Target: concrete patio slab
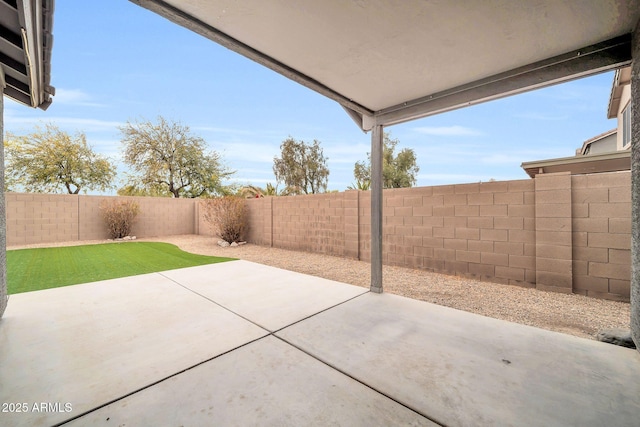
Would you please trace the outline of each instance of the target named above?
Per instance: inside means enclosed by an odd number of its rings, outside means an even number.
[[[247,262],[232,262],[14,295],[0,324],[0,403],[7,404],[5,413],[0,411],[0,426],[72,425],[429,425],[432,421],[447,426],[485,425],[542,426],[636,426],[640,407],[640,355],[633,350],[493,319],[388,294],[373,294],[364,289]],[[272,328],[273,334],[257,324]]]
[[[0,323],[0,403],[27,403],[26,413],[17,413],[15,407],[0,414],[0,426],[28,426],[51,425],[95,408],[190,367],[266,335],[266,331],[195,294],[159,274],[150,274],[35,292],[12,295],[6,312]],[[42,403],[53,406],[39,407]]]
[[[270,331],[275,331],[354,297],[368,292],[368,289],[251,262],[243,260],[217,264],[214,270],[207,266],[201,266],[163,272],[162,274],[199,294],[220,304]]]
[[[369,293],[278,332],[277,336],[334,367],[439,423],[449,426],[497,425],[504,426],[638,426],[640,410],[640,356],[636,351],[607,344],[498,320],[388,294]]]
[[[275,426],[342,425],[346,426],[435,425],[427,419],[350,378],[341,374],[322,363],[276,338],[269,336],[205,363],[150,388],[125,398],[71,422],[67,426],[181,426],[247,426],[268,425]]]

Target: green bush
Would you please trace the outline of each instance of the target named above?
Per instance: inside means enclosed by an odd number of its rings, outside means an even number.
[[[101,204],[100,208],[103,220],[104,220],[110,236],[114,239],[129,236],[131,229],[140,210],[138,203],[131,201],[118,201],[108,202],[106,201]]]
[[[204,213],[204,219],[212,226],[214,233],[224,240],[229,243],[238,242],[243,240],[248,227],[247,216],[247,208],[245,200],[239,197],[229,196],[203,200],[202,205]]]

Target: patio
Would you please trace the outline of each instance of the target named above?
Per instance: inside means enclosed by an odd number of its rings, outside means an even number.
[[[582,425],[636,425],[640,406],[640,356],[637,351],[489,318],[387,294],[370,293],[366,289],[244,261],[224,263],[73,286],[12,296],[0,328],[0,424],[9,426],[58,425],[432,425]]]

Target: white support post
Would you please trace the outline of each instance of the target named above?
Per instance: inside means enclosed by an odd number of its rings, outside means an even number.
[[[383,125],[375,125],[372,130],[371,149],[371,255],[371,280],[370,291],[377,293],[382,293],[383,289],[382,272],[382,234],[383,190],[382,170],[383,164]]]

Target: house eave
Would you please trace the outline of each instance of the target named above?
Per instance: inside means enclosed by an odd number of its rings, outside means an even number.
[[[52,32],[53,24],[54,0],[25,0],[14,2],[9,2],[2,0],[0,4],[0,12],[3,16],[0,34],[0,65],[3,69],[5,76],[5,84],[4,95],[22,104],[32,107],[46,110],[52,101],[51,96],[55,94],[55,89],[50,85],[51,73],[51,56],[53,40]]]
[[[613,81],[612,86],[607,113],[607,118],[612,119],[617,117],[620,107],[620,103],[624,86],[630,84],[631,76],[631,67],[627,66],[616,70]]]
[[[524,162],[520,165],[531,178],[535,178],[536,175],[548,173],[569,172],[573,175],[580,174],[610,172],[630,170],[631,160],[630,161],[631,154],[630,150],[625,150],[606,153],[583,156],[576,156],[527,162]]]

